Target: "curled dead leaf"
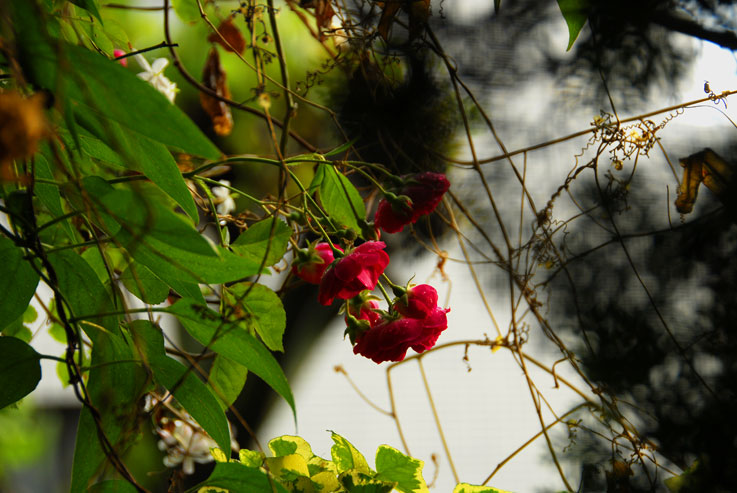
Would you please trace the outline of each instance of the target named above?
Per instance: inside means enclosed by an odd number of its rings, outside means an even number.
[[[332,27],[332,19],[335,14],[335,12],[329,0],[301,0],[300,6],[307,9],[314,8],[317,26],[322,40],[324,38],[323,31]]]
[[[45,95],[38,93],[28,98],[23,96],[17,91],[0,92],[0,181],[14,180],[11,165],[14,160],[29,158],[37,151],[39,143],[46,133],[46,122],[43,110]]]
[[[200,93],[200,101],[203,108],[208,114],[212,120],[214,132],[221,136],[226,136],[231,133],[233,125],[233,121],[230,107],[224,102],[204,93]],[[230,98],[230,92],[227,85],[226,74],[222,68],[217,50],[214,46],[208,55],[203,72],[203,84],[224,98]]]
[[[219,35],[213,32],[208,37],[208,41],[220,44],[225,49],[228,51],[243,54],[246,46],[246,42],[244,37],[240,30],[233,22],[233,18],[231,17],[221,22],[218,28]]]
[[[697,197],[699,185],[703,182],[705,186],[724,202],[729,188],[733,181],[734,167],[711,149],[707,147],[701,151],[680,159],[680,164],[684,169],[682,183],[675,204],[679,213],[686,214],[692,211]]]

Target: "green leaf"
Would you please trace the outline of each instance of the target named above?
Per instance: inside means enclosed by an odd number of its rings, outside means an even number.
[[[20,317],[0,331],[5,336],[9,336],[17,338],[27,343],[31,341],[33,334],[30,328],[27,327],[23,324],[28,324],[32,323],[36,320],[38,315],[36,310],[32,304],[29,304],[21,317]]]
[[[267,347],[273,351],[283,351],[282,339],[286,326],[286,314],[280,299],[273,291],[264,285],[244,282],[226,288],[226,301],[234,310],[236,319],[243,322],[246,326],[255,330]]]
[[[196,0],[172,0],[172,6],[178,17],[185,23],[193,23],[199,20],[201,17],[199,9]]]
[[[196,370],[188,368],[165,354],[163,335],[159,329],[146,320],[136,320],[128,325],[132,333],[137,346],[141,349],[153,373],[154,381],[171,392],[177,400],[192,416],[197,422],[217,443],[222,450],[230,450],[230,435],[228,423],[224,413],[217,399],[205,384],[196,375]]]
[[[114,315],[97,316],[97,314],[114,312],[115,308],[105,288],[90,265],[75,253],[69,250],[61,250],[49,254],[48,258],[54,269],[57,277],[59,290],[71,308],[73,317],[80,318],[103,327],[109,332],[119,335],[118,318]],[[82,322],[80,325],[95,343],[97,332],[92,330],[90,324]]]
[[[26,343],[14,337],[0,337],[0,381],[4,383],[0,387],[0,409],[16,402],[30,393],[35,389],[41,378],[40,356],[33,348]]]
[[[352,183],[332,165],[320,163],[313,181],[318,180],[320,184],[319,191],[321,204],[330,217],[340,223],[356,231],[361,231],[357,220],[365,220],[366,212],[362,198]]]
[[[281,260],[287,250],[288,242],[292,234],[291,228],[284,222],[277,219],[275,226],[274,219],[266,219],[252,225],[231,244],[231,248],[240,255],[261,264],[266,256],[265,266],[269,266],[273,265]],[[274,231],[271,237],[270,236],[272,225],[274,226]]]
[[[59,189],[57,186],[47,183],[36,182],[34,191],[39,200],[49,211],[55,218],[64,215]],[[50,165],[43,153],[37,153],[34,159],[34,170],[36,177],[48,180],[54,180],[54,176]],[[64,229],[69,239],[73,240],[78,236],[67,219],[63,220]]]
[[[119,279],[128,290],[140,300],[150,304],[159,304],[166,300],[169,293],[169,287],[146,267],[133,261],[129,265],[121,274]]]
[[[78,32],[82,32],[86,36],[87,42],[84,43],[92,50],[100,50],[109,56],[112,56],[114,48],[113,44],[103,29],[101,23],[94,20],[79,20],[75,22]]]
[[[107,480],[93,485],[88,489],[88,493],[137,493],[138,491],[130,482],[121,480]]]
[[[0,235],[0,293],[2,293],[2,302],[0,302],[0,330],[10,324],[24,314],[36,290],[39,280],[39,275],[24,258],[25,252],[16,246],[13,241]]]
[[[465,483],[460,483],[456,485],[452,493],[511,493],[507,491],[486,486],[480,486],[472,485]]]
[[[342,473],[350,470],[354,470],[360,473],[366,474],[370,474],[370,469],[363,455],[347,440],[334,432],[331,432],[334,444],[331,449],[331,456],[337,468],[338,472]]]
[[[22,322],[22,318],[18,318],[17,320],[8,325],[0,332],[4,336],[13,337],[21,340],[29,344],[33,337],[33,333],[30,328],[26,327]]]
[[[224,488],[236,492],[269,493],[288,493],[287,489],[279,483],[269,478],[265,472],[259,469],[246,466],[240,463],[234,462],[227,463],[217,463],[210,477],[198,485],[188,490],[188,493],[193,493],[198,492],[201,488],[210,487]]]
[[[216,256],[214,246],[209,242],[187,221],[180,215],[162,206],[156,198],[151,196],[151,190],[144,187],[138,189],[122,188],[115,188],[99,177],[92,176],[83,179],[83,186],[93,201],[93,205],[100,209],[108,217],[102,216],[102,222],[98,221],[99,225],[114,235],[119,231],[124,231],[141,241],[154,242],[160,246],[162,251],[177,249],[205,256]]]
[[[332,149],[324,154],[323,155],[324,157],[328,157],[340,154],[349,151],[352,146],[358,141],[357,137],[346,142],[339,146]]]
[[[587,20],[590,6],[590,0],[558,0],[559,7],[568,27],[569,33],[569,43],[566,51],[570,50]]]
[[[424,466],[423,461],[404,455],[399,451],[387,445],[381,445],[377,451],[375,462],[377,473],[376,478],[383,480],[397,483],[396,489],[405,493],[428,493],[429,491],[425,481],[422,475],[422,470]]]
[[[247,378],[248,370],[246,367],[221,355],[217,355],[210,370],[208,382],[214,390],[214,393],[218,398],[225,409],[235,402],[244,387]]]
[[[138,425],[140,426],[138,405],[140,397],[147,387],[148,376],[121,335],[114,334],[99,325],[89,325],[85,329],[93,344],[87,388],[91,402],[99,414],[99,421],[93,418],[86,406],[80,416],[73,462],[71,492],[85,492],[89,480],[108,459],[101,445],[98,430],[98,422],[106,439],[117,453],[122,455],[136,438]]]
[[[296,412],[293,396],[287,380],[280,366],[268,350],[252,335],[235,324],[224,322],[219,314],[200,304],[190,299],[183,298],[166,310],[177,317],[188,332],[199,342],[215,352],[239,363],[258,376],[285,399],[290,406],[296,419]]]
[[[95,0],[68,0],[72,3],[86,10],[93,15],[102,23],[102,21],[97,4]]]
[[[82,114],[79,119],[85,130],[97,137],[80,135],[81,150],[94,158],[133,170],[141,172],[178,203],[194,222],[198,220],[198,212],[190,191],[171,153],[164,144],[151,139],[144,135],[112,121],[106,121],[92,116],[92,109],[89,114]],[[103,141],[110,142],[111,148]]]
[[[33,2],[14,2],[15,14],[13,18],[14,25],[17,29],[20,60],[29,81],[56,94],[63,94],[66,99],[74,103],[75,112],[93,112],[106,119],[114,121],[131,130],[170,147],[192,154],[212,159],[219,159],[221,153],[185,114],[149,84],[115,62],[82,47],[58,42],[59,47],[48,44],[50,37],[41,31],[43,27],[38,20],[44,16]]]

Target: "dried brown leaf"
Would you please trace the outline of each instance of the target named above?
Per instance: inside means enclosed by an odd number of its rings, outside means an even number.
[[[216,33],[211,33],[208,37],[208,41],[218,43],[225,49],[228,51],[243,54],[246,46],[246,42],[244,37],[240,30],[233,22],[233,18],[231,17],[221,22],[218,28],[219,35]]]
[[[233,125],[233,121],[230,107],[225,103],[211,96],[201,92],[200,97],[201,104],[212,120],[215,133],[221,136],[226,136],[231,133]],[[222,68],[217,49],[213,47],[208,56],[203,72],[203,84],[214,91],[220,96],[230,99],[230,92],[227,85],[226,74]]]

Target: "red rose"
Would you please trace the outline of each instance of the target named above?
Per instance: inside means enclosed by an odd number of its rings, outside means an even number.
[[[330,267],[324,274],[321,281],[318,296],[319,302],[324,305],[330,305],[335,297],[342,299],[350,299],[365,290],[373,290],[377,283],[379,277],[389,263],[389,255],[382,250],[386,247],[383,242],[369,241],[358,246],[349,254],[341,258]]]
[[[405,295],[401,297],[394,303],[393,308],[402,315],[409,318],[425,318],[437,307],[438,297],[437,291],[432,286],[425,284],[421,284],[408,289]]]
[[[360,354],[378,363],[386,361],[399,361],[403,360],[409,347],[422,338],[423,330],[422,320],[406,318],[391,320],[385,320],[358,336],[353,349],[354,354]]]
[[[410,347],[419,354],[432,348],[436,343],[440,335],[447,327],[447,309],[437,307],[437,291],[429,285],[420,285],[409,289],[393,306],[395,317],[389,317],[381,312],[373,312],[365,317],[355,317],[370,321],[368,330],[359,328],[351,337],[355,337],[354,354],[360,354],[378,363],[385,361],[402,361]]]
[[[447,318],[446,314],[450,309],[435,307],[427,317],[422,320],[423,326],[423,333],[421,338],[410,346],[416,352],[421,353],[433,347],[440,335],[447,327]]]
[[[385,198],[379,204],[375,217],[375,225],[389,233],[395,233],[401,231],[405,225],[416,222],[421,216],[431,213],[437,206],[450,185],[444,174],[431,172],[424,172],[413,176],[402,188],[399,193],[400,197],[395,197],[391,201]],[[407,203],[401,196],[409,197],[411,203],[407,207]]]
[[[311,247],[307,250],[302,250],[298,253],[298,257],[295,261],[292,267],[293,273],[308,283],[319,284],[323,274],[334,260],[334,254],[332,249],[328,243],[323,242]]]

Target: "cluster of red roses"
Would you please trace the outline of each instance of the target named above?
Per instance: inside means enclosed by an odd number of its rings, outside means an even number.
[[[292,268],[294,273],[305,281],[319,285],[318,300],[322,305],[330,305],[336,297],[348,301],[346,317],[347,333],[354,345],[353,351],[379,363],[386,361],[401,361],[410,347],[420,353],[434,346],[441,332],[447,328],[446,313],[450,310],[437,307],[438,296],[434,287],[425,284],[407,288],[391,285],[397,298],[391,303],[389,311],[380,310],[378,302],[368,293],[375,288],[389,261],[384,242],[367,241],[336,260],[334,255],[343,253],[342,249],[326,243],[319,243],[299,252]],[[388,232],[398,232],[407,224],[416,222],[420,216],[432,212],[450,185],[443,174],[425,172],[408,179],[400,196],[390,195],[379,204],[374,224]]]

